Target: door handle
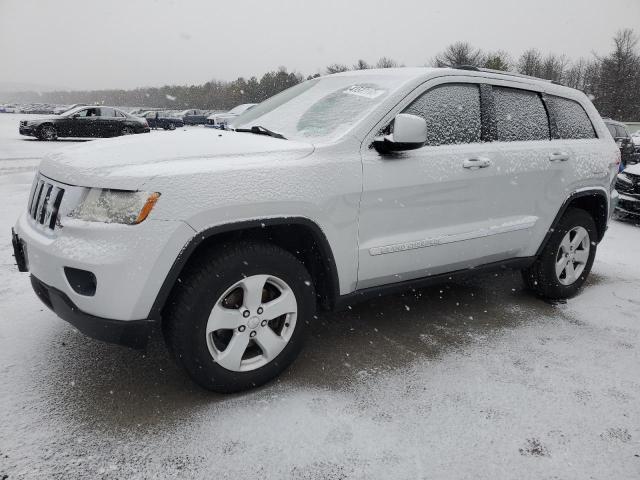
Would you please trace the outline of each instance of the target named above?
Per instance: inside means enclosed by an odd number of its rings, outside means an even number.
[[[569,160],[569,154],[565,152],[554,152],[549,155],[549,160],[553,162],[556,161],[565,161]]]
[[[488,158],[480,157],[475,158],[465,159],[462,164],[463,168],[472,169],[476,169],[489,167],[491,165],[491,161]]]

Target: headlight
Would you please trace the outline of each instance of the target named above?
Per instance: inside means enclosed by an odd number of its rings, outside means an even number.
[[[138,224],[145,220],[150,213],[161,194],[156,193],[91,188],[81,202],[68,216],[87,221],[133,225]]]

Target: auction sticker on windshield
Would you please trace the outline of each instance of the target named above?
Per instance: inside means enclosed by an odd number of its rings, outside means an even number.
[[[371,99],[374,99],[384,94],[386,90],[379,89],[375,89],[370,87],[359,85],[352,85],[352,86],[343,91],[343,93],[354,95]]]

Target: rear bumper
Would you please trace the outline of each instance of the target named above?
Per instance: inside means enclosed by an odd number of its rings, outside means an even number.
[[[72,325],[84,334],[92,338],[133,348],[144,348],[152,332],[155,322],[148,320],[122,321],[98,317],[84,312],[77,307],[65,293],[40,281],[35,276],[31,275],[31,283],[34,291],[40,300],[58,316]]]

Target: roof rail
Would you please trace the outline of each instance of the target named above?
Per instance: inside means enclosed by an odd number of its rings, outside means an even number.
[[[473,65],[455,65],[457,66],[452,66],[452,68],[463,70],[478,71],[482,70],[478,67]]]
[[[513,72],[491,69],[479,67],[472,65],[458,65],[450,67],[452,68],[462,70],[475,71],[495,74],[504,75],[541,81],[564,86],[562,83],[554,80],[550,80],[538,77]]]

